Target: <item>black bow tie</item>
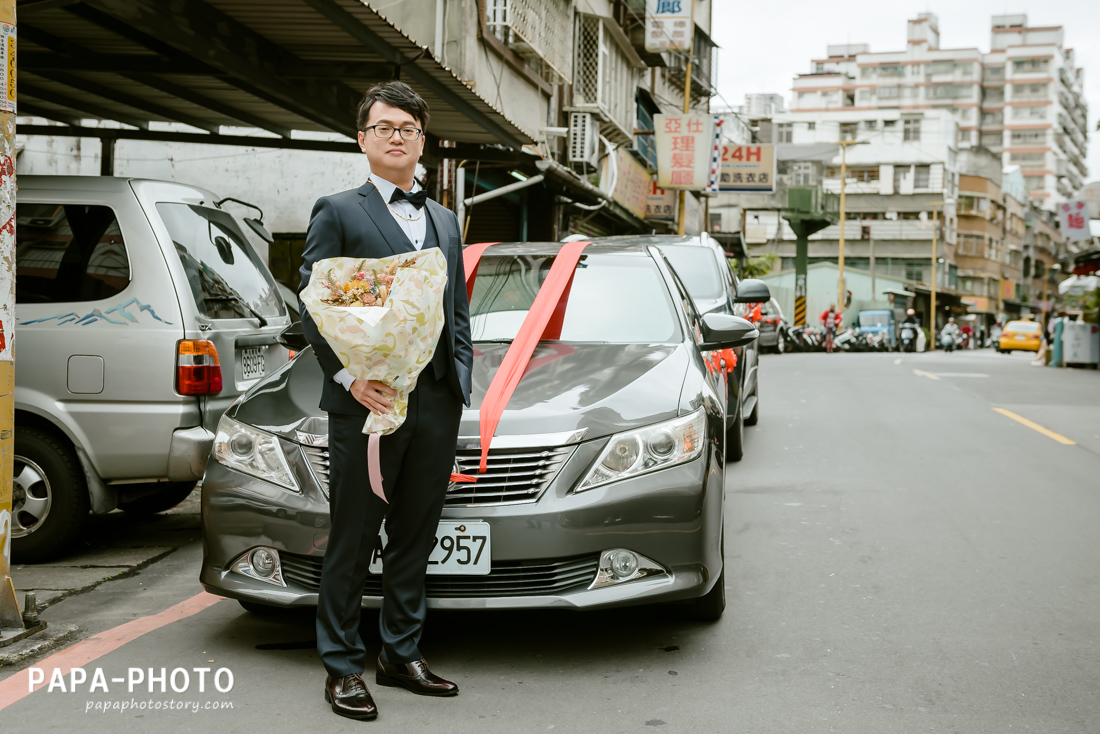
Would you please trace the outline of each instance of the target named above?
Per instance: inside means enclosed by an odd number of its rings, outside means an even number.
[[[428,194],[424,189],[413,193],[408,193],[400,189],[395,187],[390,199],[390,203],[404,200],[412,204],[415,208],[419,209],[423,208],[428,197]]]

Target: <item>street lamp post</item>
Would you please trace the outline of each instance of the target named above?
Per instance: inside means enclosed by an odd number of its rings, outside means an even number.
[[[848,146],[854,145],[867,144],[868,141],[843,140],[836,143],[841,147],[842,155],[839,210],[839,245],[838,268],[838,291],[837,308],[840,313],[844,312],[845,297],[844,265],[845,255],[845,232],[846,204],[845,200],[846,180],[846,151]]]

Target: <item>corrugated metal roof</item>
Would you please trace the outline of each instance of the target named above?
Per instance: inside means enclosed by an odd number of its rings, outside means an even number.
[[[72,124],[81,118],[111,119],[142,128],[150,121],[178,122],[216,133],[218,125],[260,127],[286,137],[290,130],[330,131],[353,136],[356,105],[371,83],[394,78],[395,72],[423,96],[431,112],[429,131],[435,138],[470,143],[496,143],[514,147],[533,142],[533,134],[514,123],[411,38],[359,0],[35,0],[18,1],[20,113],[36,115]]]

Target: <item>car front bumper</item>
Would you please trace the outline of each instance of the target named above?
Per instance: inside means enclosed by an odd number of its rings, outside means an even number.
[[[603,445],[603,439],[582,444],[535,504],[446,506],[441,519],[486,521],[490,525],[492,573],[488,576],[428,576],[428,607],[441,609],[501,609],[546,608],[589,609],[695,598],[709,592],[722,568],[721,543],[723,474],[714,445],[695,461],[578,493],[571,492]],[[203,563],[199,579],[207,592],[279,607],[316,606],[321,566],[329,530],[328,500],[315,483],[299,481],[302,493],[295,493],[231,470],[213,460],[208,465],[202,488]],[[601,552],[623,547],[659,564],[665,573],[591,590]],[[232,563],[259,545],[276,549],[280,556],[286,586],[278,586],[231,570]],[[373,609],[381,605],[380,576],[369,576],[361,604]]]

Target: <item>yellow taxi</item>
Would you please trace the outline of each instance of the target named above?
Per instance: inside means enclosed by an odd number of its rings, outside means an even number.
[[[1031,320],[1018,320],[1008,322],[1002,331],[997,348],[1001,352],[1009,352],[1017,350],[1038,352],[1041,341],[1041,328],[1039,323]]]

